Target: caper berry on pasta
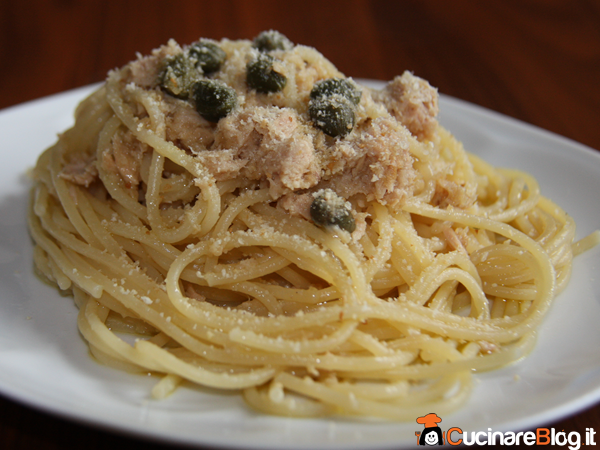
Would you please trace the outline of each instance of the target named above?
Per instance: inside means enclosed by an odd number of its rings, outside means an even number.
[[[209,121],[216,122],[230,113],[234,109],[237,104],[237,95],[235,90],[224,83],[216,80],[207,80],[198,81],[194,86],[193,91],[193,98],[195,102],[196,109],[200,115]]]
[[[356,106],[360,101],[362,93],[351,80],[340,78],[327,78],[329,79],[322,80],[316,83],[313,87],[310,94],[310,99],[319,99],[317,98],[332,96],[336,94],[344,96]]]
[[[174,56],[166,58],[163,63],[162,69],[159,75],[159,85],[170,94],[176,97],[184,99],[188,97],[190,90],[194,83],[201,78],[200,72],[196,69],[193,61],[183,52]]]
[[[190,57],[196,59],[196,67],[200,68],[204,74],[209,74],[218,71],[226,58],[226,53],[219,45],[207,39],[203,39],[192,44],[188,50]]]
[[[261,32],[253,41],[253,46],[262,52],[267,52],[275,50],[289,50],[293,48],[293,44],[286,36],[279,32],[274,30],[270,30]]]
[[[311,217],[314,223],[320,226],[337,226],[341,229],[351,233],[356,229],[356,224],[348,203],[343,198],[339,196],[331,189],[325,189],[317,194],[311,204],[310,209]]]
[[[314,125],[328,135],[332,137],[343,137],[352,131],[355,124],[355,108],[351,101],[341,95],[336,94],[332,96],[322,97],[310,100],[309,105],[309,115]]]
[[[287,78],[282,74],[273,69],[274,58],[269,55],[260,54],[248,64],[246,73],[247,83],[250,88],[254,89],[258,92],[265,93],[271,93],[281,91],[285,86],[287,82]]]

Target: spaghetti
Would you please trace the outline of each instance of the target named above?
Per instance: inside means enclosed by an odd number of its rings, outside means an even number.
[[[171,394],[183,381],[216,388],[239,390],[249,405],[266,413],[295,416],[342,414],[410,420],[432,411],[442,415],[461,406],[469,396],[473,372],[498,368],[524,357],[534,345],[535,333],[555,296],[569,282],[575,225],[565,212],[541,194],[534,178],[518,171],[494,168],[470,153],[436,121],[437,92],[424,81],[406,72],[379,91],[356,85],[314,49],[288,43],[266,47],[257,41],[198,41],[218,57],[217,68],[201,64],[197,44],[183,48],[173,42],[109,74],[107,81],[77,107],[75,124],[40,156],[36,168],[29,220],[37,269],[62,290],[71,291],[79,308],[78,325],[95,359],[117,368],[162,376],[152,393],[157,399]],[[320,223],[310,214],[311,203],[324,194],[334,197],[353,227]],[[229,96],[231,101],[213,108],[199,87],[201,83]],[[264,66],[280,76],[262,86],[246,76]],[[122,332],[137,334],[135,344],[128,343]],[[333,91],[319,82],[337,79]],[[334,118],[330,128],[320,122]]]

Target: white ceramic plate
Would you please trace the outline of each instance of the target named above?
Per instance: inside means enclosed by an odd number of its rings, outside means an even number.
[[[416,445],[415,432],[423,429],[417,422],[400,424],[337,419],[303,420],[263,416],[250,411],[239,396],[200,389],[181,389],[165,401],[153,401],[148,397],[155,380],[120,372],[97,364],[90,357],[76,327],[76,309],[71,298],[64,298],[32,274],[32,247],[26,228],[26,211],[29,183],[25,174],[42,150],[54,142],[56,134],[70,126],[73,108],[92,88],[87,87],[0,111],[0,193],[0,393],[28,405],[84,423],[166,442],[251,449],[390,449]],[[494,372],[478,375],[475,391],[465,408],[443,419],[442,430],[456,425],[464,431],[532,429],[576,412],[600,400],[600,290],[600,247],[578,257],[569,287],[556,301],[541,329],[537,347],[527,360]],[[600,154],[568,140],[452,98],[441,97],[441,122],[464,142],[466,148],[496,165],[514,167],[531,172],[539,180],[543,193],[553,199],[576,219],[579,238],[600,227]]]

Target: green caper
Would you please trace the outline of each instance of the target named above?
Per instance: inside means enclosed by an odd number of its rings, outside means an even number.
[[[193,88],[193,98],[195,102],[196,109],[200,115],[209,121],[216,122],[230,113],[234,109],[237,104],[237,95],[235,90],[221,81],[205,79],[197,82]]]
[[[215,43],[207,39],[203,39],[192,44],[188,50],[190,57],[196,59],[196,67],[200,68],[204,74],[209,74],[218,71],[226,58],[226,53]]]
[[[194,83],[201,78],[200,72],[195,68],[194,63],[185,53],[181,53],[164,59],[162,68],[159,74],[159,83],[161,87],[173,96],[184,99],[189,96],[189,92]]]
[[[333,226],[337,225],[341,229],[351,233],[355,230],[356,226],[355,220],[347,202],[330,189],[325,189],[317,194],[311,204],[310,209],[311,217],[314,223],[320,226]]]
[[[268,93],[277,92],[283,89],[287,82],[287,78],[282,74],[273,69],[274,58],[269,55],[264,54],[260,54],[247,65],[247,82],[250,88],[262,93]]]
[[[253,41],[253,47],[257,48],[260,52],[267,52],[275,50],[289,50],[293,48],[293,43],[285,36],[279,32],[274,30],[270,30],[261,32]]]
[[[360,101],[362,93],[356,86],[354,83],[347,79],[341,78],[330,78],[318,82],[314,85],[311,91],[310,96],[311,99],[317,99],[323,97],[331,96],[337,94],[341,95],[349,99],[354,105],[358,105]]]
[[[320,129],[326,134],[332,137],[343,137],[352,131],[355,124],[355,108],[351,101],[341,95],[337,94],[335,95],[309,100],[309,114],[314,125]]]

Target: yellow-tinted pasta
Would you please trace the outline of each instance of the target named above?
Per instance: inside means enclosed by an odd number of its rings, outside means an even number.
[[[526,355],[534,345],[535,333],[556,294],[566,285],[570,275],[575,224],[563,210],[541,195],[534,177],[514,170],[496,169],[465,151],[449,132],[437,124],[426,139],[410,139],[410,156],[417,178],[413,194],[397,203],[373,200],[360,195],[350,199],[354,215],[366,218],[361,235],[321,226],[277,206],[272,192],[262,181],[236,177],[218,181],[200,158],[168,138],[165,114],[156,104],[157,87],[147,88],[125,83],[123,70],[111,73],[106,83],[78,106],[75,125],[38,159],[28,224],[36,246],[34,254],[38,270],[64,290],[71,290],[80,309],[78,326],[96,359],[124,370],[150,372],[163,377],[152,392],[154,398],[166,397],[184,381],[224,389],[238,389],[252,407],[267,413],[297,416],[336,414],[375,416],[406,421],[432,411],[442,415],[461,406],[470,393],[472,372],[499,368]],[[148,149],[140,163],[140,182],[134,196],[126,178],[102,162],[124,132]],[[475,201],[463,207],[439,204],[436,167],[453,167],[442,175],[458,186],[472,188]],[[95,163],[90,183],[63,176],[76,155],[85,155]],[[133,346],[122,339],[121,331],[140,335]],[[593,236],[575,247],[580,252],[595,244]],[[314,53],[299,48],[307,62],[318,60]]]

